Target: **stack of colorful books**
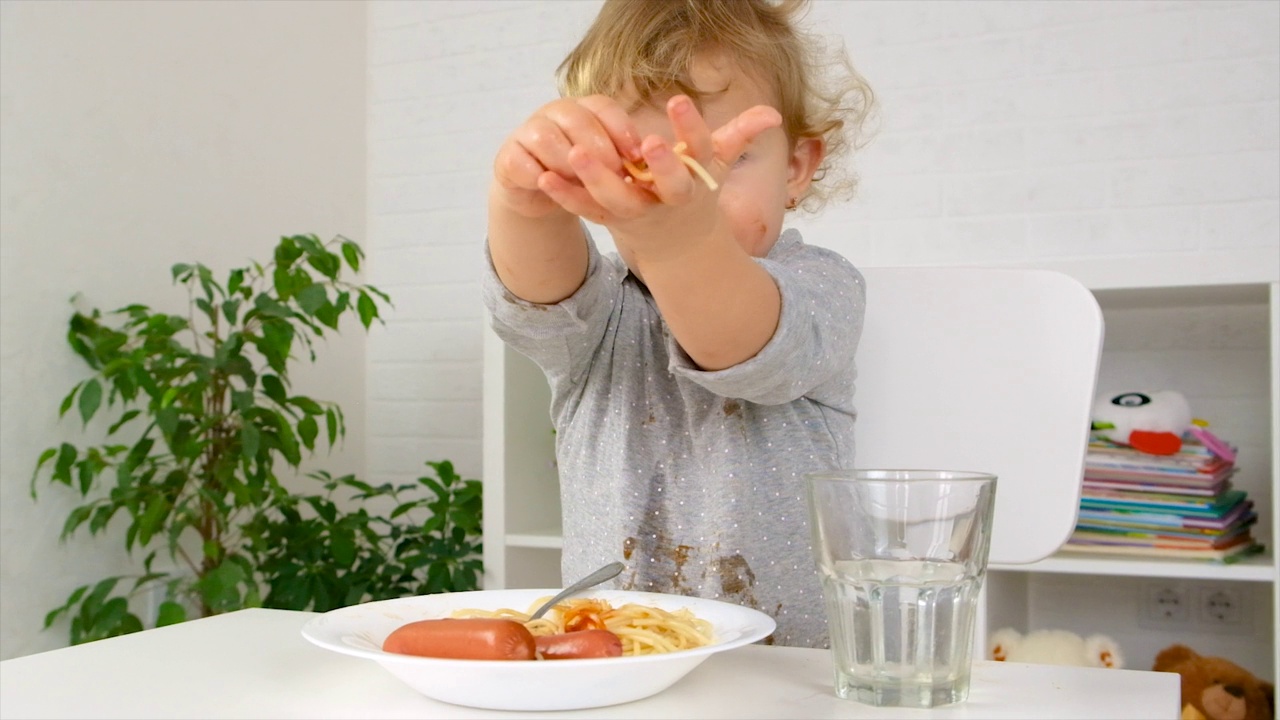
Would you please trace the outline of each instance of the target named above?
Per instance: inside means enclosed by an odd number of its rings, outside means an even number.
[[[1232,487],[1231,478],[1236,470],[1234,462],[1220,457],[1189,433],[1183,439],[1181,450],[1173,455],[1153,455],[1094,436],[1089,445],[1077,527],[1063,550],[1070,551],[1233,562],[1263,550],[1250,533],[1258,517],[1246,492]]]

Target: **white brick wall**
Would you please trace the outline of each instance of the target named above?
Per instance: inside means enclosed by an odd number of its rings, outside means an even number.
[[[1134,268],[1194,267],[1206,252],[1219,276],[1247,273],[1275,276],[1276,267],[1257,269],[1258,257],[1275,264],[1280,228],[1280,3],[1207,1],[819,2],[812,11],[813,26],[840,37],[881,100],[880,133],[855,162],[863,182],[859,198],[799,223],[810,242],[834,247],[860,265],[1008,263],[1081,267],[1133,260]],[[415,478],[425,459],[449,458],[471,477],[481,475],[480,372],[482,316],[477,287],[488,176],[495,148],[510,129],[554,93],[553,70],[592,19],[598,2],[408,2],[389,0],[370,5],[370,279],[391,293],[397,310],[369,347],[369,474],[374,481]],[[1160,278],[1134,276],[1134,283],[1160,282]]]
[[[450,459],[467,477],[481,477],[481,390],[482,316],[478,280],[485,225],[485,199],[494,152],[505,134],[536,108],[554,96],[553,71],[575,37],[587,27],[599,4],[590,2],[478,2],[471,0],[412,2],[393,0],[370,4],[369,227],[371,281],[390,294],[396,306],[386,327],[372,337],[368,353],[368,478],[375,482],[408,480],[420,475],[426,460]]]

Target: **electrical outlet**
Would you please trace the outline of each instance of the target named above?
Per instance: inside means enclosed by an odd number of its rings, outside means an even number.
[[[1227,585],[1218,586],[1202,586],[1198,588],[1197,609],[1197,621],[1200,626],[1207,628],[1236,628],[1246,623],[1247,615],[1243,593],[1236,589]]]
[[[1139,626],[1150,628],[1158,628],[1185,627],[1192,622],[1191,601],[1190,594],[1182,584],[1170,582],[1148,583],[1144,588],[1139,615]]]

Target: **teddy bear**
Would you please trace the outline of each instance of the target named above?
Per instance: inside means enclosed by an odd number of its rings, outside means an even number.
[[[1153,668],[1156,672],[1173,672],[1181,675],[1182,720],[1266,720],[1275,718],[1274,685],[1259,678],[1235,663],[1220,657],[1204,656],[1182,644],[1174,644],[1157,653]]]
[[[1036,630],[1025,635],[1012,628],[1003,628],[992,634],[988,646],[988,657],[993,660],[1042,664],[1123,669],[1124,661],[1118,645],[1108,636],[1095,634],[1085,638],[1066,630]]]

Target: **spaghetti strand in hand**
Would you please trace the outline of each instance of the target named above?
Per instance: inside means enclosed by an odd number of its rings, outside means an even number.
[[[683,163],[702,180],[710,191],[716,191],[719,185],[711,175],[698,161],[687,154],[687,143],[682,141],[673,146],[672,150]],[[643,159],[636,162],[624,159],[623,164],[630,177],[643,182],[652,182],[654,178]]]

